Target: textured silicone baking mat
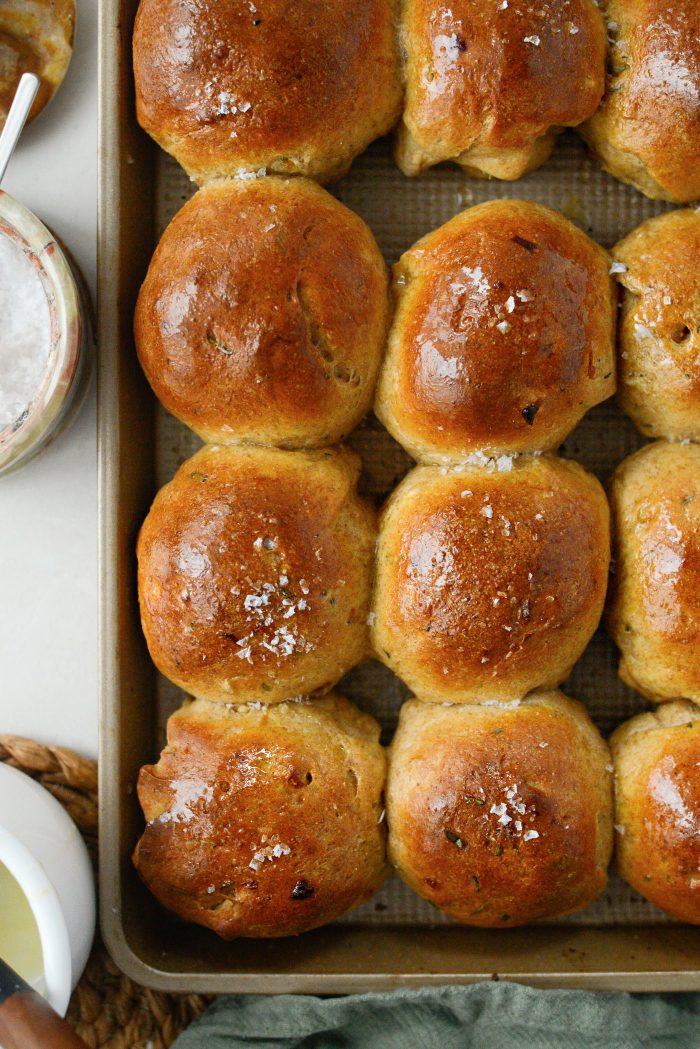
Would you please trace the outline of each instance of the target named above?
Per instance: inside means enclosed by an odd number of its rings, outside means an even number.
[[[388,141],[379,142],[355,162],[349,175],[329,191],[364,218],[373,232],[386,259],[391,264],[419,238],[471,205],[503,197],[527,199],[557,208],[600,244],[610,247],[642,221],[670,207],[650,200],[602,172],[573,132],[561,138],[550,161],[540,170],[514,183],[473,180],[451,165],[439,167],[414,180],[404,177],[393,162]],[[614,645],[601,628],[562,689],[585,704],[604,735],[622,721],[648,705],[620,682],[616,674],[617,658]],[[644,443],[613,399],[591,411],[561,448],[561,455],[578,460],[605,481],[618,462]],[[412,461],[372,415],[347,442],[361,454],[364,463],[363,490],[379,504],[410,467]],[[408,691],[389,670],[373,660],[351,672],[339,688],[382,722],[384,742],[388,742],[399,708]],[[447,924],[451,921],[393,877],[376,897],[341,921],[353,923],[425,925]],[[666,917],[613,875],[605,893],[584,912],[559,921],[592,924],[666,922]],[[157,430],[158,484],[167,483],[179,465],[201,445],[197,437],[159,407]],[[158,236],[196,188],[175,162],[162,153],[159,159],[157,205]],[[159,678],[159,723],[163,734],[167,715],[180,704],[183,695],[165,679]]]

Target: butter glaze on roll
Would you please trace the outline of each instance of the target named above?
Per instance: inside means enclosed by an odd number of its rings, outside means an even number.
[[[700,215],[695,210],[683,209],[655,217],[641,224],[613,249],[619,281],[623,289],[621,322],[619,327],[620,379],[619,397],[621,406],[645,436],[700,440]]]
[[[135,315],[136,344],[142,366],[160,402],[208,442],[269,444],[292,448],[334,444],[355,427],[370,407],[389,320],[387,268],[371,233],[362,220],[311,181],[268,178],[214,184],[198,192],[175,217],[161,239],[140,294]]]
[[[361,464],[358,457],[347,451],[304,452],[207,446],[182,465],[171,482],[159,492],[141,529],[138,544],[140,617],[152,659],[162,673],[193,696],[221,702],[259,701],[273,703],[328,687],[369,654],[367,626],[372,558],[376,536],[374,510],[355,493]]]
[[[649,197],[684,203],[700,199],[700,4],[695,0],[608,0],[604,6],[609,30],[608,79],[607,90],[600,108],[580,130],[606,170],[623,181],[630,183]]]
[[[477,465],[449,472],[428,465],[415,468],[398,487],[383,510],[376,561],[372,637],[376,653],[423,701],[457,703],[518,699],[536,687],[552,687],[563,681],[593,635],[602,613],[609,565],[608,505],[599,482],[577,464],[547,456],[516,460],[508,470],[490,472]]]
[[[395,0],[254,0],[141,0],[135,23],[133,44],[138,122],[200,184],[211,179],[260,172],[307,175],[321,181],[339,178],[371,141],[389,131],[400,115],[402,92],[395,35]]]
[[[390,861],[413,890],[458,921],[475,926],[503,928],[577,911],[594,900],[605,888],[612,843],[612,781],[608,749],[582,705],[556,692],[534,693],[518,704],[430,707],[413,700],[403,705],[389,755],[387,810]]]
[[[593,114],[603,94],[605,75],[605,27],[600,13],[592,0],[461,0],[438,6],[426,0],[405,0],[402,17],[402,39],[406,54],[407,96],[397,144],[397,162],[406,175],[415,175],[442,161],[453,160],[473,175],[513,180],[541,165],[549,156],[560,128],[579,124]]]
[[[386,879],[385,824],[381,818],[386,764],[377,722],[339,695],[331,694],[309,705],[297,702],[268,707],[225,707],[201,701],[188,703],[168,720],[168,744],[156,765],[142,768],[137,791],[148,824],[133,856],[142,879],[164,905],[186,920],[206,926],[224,938],[289,936],[322,925],[369,898]]]
[[[620,677],[647,698],[657,701],[686,697],[700,704],[700,445],[658,442],[642,448],[619,466],[612,480],[610,495],[614,526],[616,567],[612,582],[607,626],[621,651]]]
[[[641,714],[620,726],[612,736],[610,742],[615,766],[616,828],[616,865],[621,876],[648,900],[681,921],[700,925],[700,710],[687,700],[662,705],[654,712]]]
[[[394,437],[418,460],[437,462],[461,460],[473,453],[499,454],[556,448],[568,435],[589,408],[612,395],[615,389],[614,335],[617,293],[609,274],[610,256],[558,212],[529,202],[501,200],[479,205],[460,214],[406,252],[394,268],[396,311],[390,334],[388,352],[380,375],[375,410]]]

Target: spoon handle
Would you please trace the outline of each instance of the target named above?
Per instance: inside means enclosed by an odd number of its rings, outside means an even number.
[[[0,957],[0,1044],[7,1049],[87,1049],[85,1043],[65,1021],[20,977]]]
[[[4,126],[0,135],[0,183],[1,183],[10,159],[29,114],[40,84],[39,78],[35,74],[24,73],[20,80]]]

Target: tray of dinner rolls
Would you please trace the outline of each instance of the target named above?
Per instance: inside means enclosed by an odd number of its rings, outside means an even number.
[[[209,0],[195,9],[183,0],[108,0],[102,18],[101,433],[102,491],[102,895],[104,936],[120,967],[151,986],[219,991],[344,991],[503,977],[550,985],[680,989],[700,986],[700,779],[700,217],[693,206],[700,193],[700,15],[694,3],[574,0],[428,2]]]

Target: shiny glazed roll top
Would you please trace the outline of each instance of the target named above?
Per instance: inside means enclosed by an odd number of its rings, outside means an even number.
[[[607,170],[616,177],[633,185],[649,197],[684,203],[700,199],[700,4],[695,0],[607,0],[605,7],[608,30],[608,79],[606,93],[599,109],[580,130]]]
[[[160,402],[204,439],[212,442],[270,444],[290,448],[328,446],[349,433],[370,408],[389,321],[388,271],[371,232],[361,219],[312,182],[304,179],[265,178],[217,183],[199,191],[175,216],[159,243],[138,299],[135,317],[136,346],[142,366]]]
[[[612,782],[609,750],[581,705],[557,692],[540,692],[510,705],[429,707],[415,700],[404,704],[389,755],[387,814],[389,826],[389,857],[401,877],[424,898],[462,923],[500,929],[568,913],[588,905],[605,888],[612,843]]]
[[[188,0],[141,0],[135,23],[133,45],[137,114],[140,124],[200,184],[211,179],[257,173],[304,174],[322,181],[340,177],[372,140],[389,131],[399,117],[402,93],[395,30],[395,0]]]
[[[153,661],[161,672],[195,697],[223,702],[263,701],[272,703],[328,687],[369,654],[367,627],[372,556],[375,542],[375,511],[356,494],[360,458],[347,451],[300,452],[207,446],[183,464],[172,481],[159,491],[138,538],[139,592],[142,625]]]
[[[536,687],[552,687],[564,680],[599,624],[605,596],[610,552],[608,504],[599,482],[576,463],[545,456],[507,461],[508,470],[468,466],[451,471],[429,466],[415,467],[390,498],[382,514],[376,562],[372,634],[376,655],[400,676],[420,699],[432,702],[464,703],[518,699]]]
[[[660,442],[646,446],[620,464],[612,480],[610,495],[614,528],[616,569],[611,581],[611,598],[607,614],[608,627],[621,652],[620,678],[655,702],[684,697],[700,704],[700,445]]]
[[[557,448],[588,410],[615,392],[614,339],[617,293],[609,273],[610,255],[559,213],[531,202],[500,200],[470,208],[421,240],[403,256],[393,270],[396,311],[378,387],[375,411],[396,439],[418,459],[433,462],[460,460],[475,452],[497,454]]]
[[[621,876],[647,899],[677,919],[700,925],[700,710],[687,700],[662,705],[652,713],[644,713],[626,722],[615,731],[610,741],[615,766],[615,793],[616,865]]]
[[[187,702],[168,722],[168,744],[157,764],[142,768],[137,788],[147,825],[134,853],[134,862],[145,884],[164,905],[184,919],[206,926],[224,938],[288,936],[317,927],[371,897],[387,876],[383,798],[386,763],[377,722],[339,695],[331,694],[312,703],[292,702],[269,707],[253,706],[226,707],[202,701]]]
[[[513,180],[542,164],[551,153],[558,131],[565,126],[575,126],[593,114],[603,94],[605,78],[605,26],[594,0],[457,0],[440,6],[426,0],[406,0],[402,9],[402,39],[406,54],[406,101],[397,144],[397,163],[407,175],[415,175],[442,161],[453,160],[471,174]]]
[[[620,404],[645,436],[700,440],[700,214],[694,209],[682,209],[657,216],[644,222],[614,247],[614,269],[622,288],[622,311],[618,334],[620,355]]]

